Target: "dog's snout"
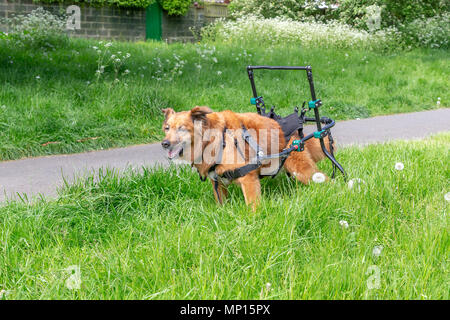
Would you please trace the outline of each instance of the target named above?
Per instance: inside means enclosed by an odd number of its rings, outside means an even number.
[[[168,140],[163,140],[161,144],[163,148],[169,148],[170,146],[170,141]]]

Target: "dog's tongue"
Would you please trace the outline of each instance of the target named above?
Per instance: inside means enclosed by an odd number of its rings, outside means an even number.
[[[168,157],[171,159],[175,157],[180,153],[181,147],[181,146],[176,148],[172,150],[169,150],[168,153]]]

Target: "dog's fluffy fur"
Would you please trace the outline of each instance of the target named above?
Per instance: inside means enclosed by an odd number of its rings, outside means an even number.
[[[187,148],[194,151],[194,136],[200,137],[203,142],[196,148],[201,148],[200,155],[207,148],[222,143],[222,136],[208,136],[208,129],[214,129],[221,134],[225,128],[239,132],[243,125],[250,130],[254,130],[253,138],[260,144],[264,142],[267,147],[266,154],[278,153],[291,144],[294,139],[299,139],[298,135],[294,135],[287,144],[279,124],[275,120],[252,113],[235,113],[231,111],[213,112],[210,108],[198,106],[189,111],[177,112],[170,108],[162,110],[165,115],[163,126],[165,134],[163,145],[168,151],[168,155],[170,159],[178,157],[191,163],[198,171],[202,177],[207,177],[209,169],[214,165],[214,161],[204,161],[202,157],[195,159],[196,152],[185,152]],[[296,179],[305,184],[309,183],[313,174],[319,171],[315,163],[325,157],[318,139],[310,139],[305,144],[305,150],[301,152],[292,152],[284,163],[285,170]],[[240,134],[235,136],[226,133],[225,138],[226,145],[222,154],[222,163],[216,166],[215,171],[219,175],[228,170],[239,168],[249,161],[251,150],[246,143],[239,143],[245,152],[245,159],[239,159],[239,153],[235,144],[235,138],[240,138]],[[252,205],[254,209],[260,198],[261,190],[259,181],[261,170],[268,167],[270,163],[265,163],[262,167],[251,172],[244,176],[233,181],[241,186],[246,203]],[[227,197],[227,181],[219,180],[219,186],[220,198],[215,193],[216,201],[220,202]],[[201,121],[202,125],[200,129],[194,126],[194,121]],[[328,138],[325,138],[325,145],[329,148]]]

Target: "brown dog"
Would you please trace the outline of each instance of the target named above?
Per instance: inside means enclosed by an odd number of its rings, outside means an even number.
[[[228,179],[222,177],[225,172],[239,168],[251,162],[255,157],[256,152],[242,137],[243,128],[248,129],[253,139],[266,155],[278,153],[291,144],[294,139],[299,139],[298,135],[292,136],[288,144],[285,140],[284,135],[279,125],[275,120],[252,113],[235,113],[231,111],[213,112],[210,108],[198,106],[189,111],[177,112],[170,108],[162,110],[165,115],[163,126],[165,137],[162,143],[163,148],[167,150],[169,160],[179,158],[187,161],[197,169],[202,179],[209,177],[215,187],[215,198],[220,204],[227,195],[227,185],[232,182]],[[305,150],[301,152],[292,152],[283,164],[286,171],[302,183],[307,184],[318,170],[316,163],[325,157],[318,139],[311,139],[305,142]],[[255,208],[260,198],[261,190],[259,180],[261,176],[274,174],[278,170],[279,159],[273,159],[264,161],[262,166],[232,181],[240,185],[246,202]],[[329,149],[328,137],[324,138],[326,145]]]

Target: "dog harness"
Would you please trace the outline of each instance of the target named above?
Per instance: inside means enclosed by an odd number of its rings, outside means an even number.
[[[337,168],[341,172],[346,180],[346,174],[343,168],[337,161],[334,156],[333,140],[330,129],[335,125],[335,121],[326,117],[320,117],[319,112],[319,107],[322,106],[322,101],[316,98],[311,66],[248,66],[247,71],[250,82],[252,88],[253,96],[250,100],[251,104],[255,105],[259,115],[275,120],[280,126],[287,144],[297,131],[300,139],[293,141],[291,145],[279,153],[268,155],[264,154],[257,143],[252,137],[246,128],[242,126],[243,131],[242,136],[245,142],[256,152],[256,156],[247,164],[237,169],[225,171],[220,177],[216,171],[216,166],[221,163],[217,162],[209,168],[208,175],[214,182],[214,188],[217,199],[222,203],[219,191],[219,179],[226,179],[230,181],[244,176],[262,166],[262,161],[269,159],[281,158],[280,166],[272,177],[277,175],[290,153],[294,151],[304,151],[305,143],[309,139],[314,138],[319,139],[321,148],[326,157],[331,160],[333,169],[332,177],[333,179]],[[298,109],[296,106],[293,113],[285,117],[281,117],[274,112],[274,107],[267,113],[262,95],[258,96],[255,84],[253,71],[258,69],[273,70],[301,70],[305,71],[308,79],[312,100],[308,102],[308,109],[305,109],[306,102],[303,103],[302,109],[299,116]],[[303,133],[303,124],[307,122],[314,122],[318,130],[306,136]],[[225,127],[223,131],[222,140],[222,148],[219,153],[218,160],[221,161],[222,157],[222,152],[226,145],[225,138],[227,128]],[[314,117],[306,117],[305,115],[308,110],[314,110]],[[329,153],[326,148],[324,140],[327,135],[329,139]],[[245,158],[239,147],[236,137],[234,143],[238,151]],[[201,180],[205,181],[206,177],[199,176]]]
[[[281,160],[278,168],[274,174],[270,175],[273,179],[278,174],[292,150],[304,151],[304,144],[302,143],[290,147],[277,154],[265,155],[258,144],[253,138],[250,133],[244,125],[242,125],[242,138],[255,152],[256,156],[247,164],[241,167],[232,170],[228,170],[220,175],[216,173],[216,167],[220,164],[226,144],[227,127],[224,127],[222,134],[222,140],[221,145],[216,162],[212,165],[208,171],[207,177],[202,177],[199,173],[201,181],[205,181],[208,176],[214,183],[214,190],[218,199],[221,203],[221,197],[218,189],[219,185],[219,181],[224,179],[231,181],[242,177],[262,166],[262,161],[271,159],[280,158]],[[279,123],[284,135],[286,141],[288,142],[293,134],[297,131],[301,138],[303,138],[303,124],[305,121],[304,108],[299,117],[297,108],[294,113],[283,118],[276,114],[273,107],[269,113],[262,112],[261,115],[271,118]],[[241,156],[245,159],[245,155],[239,146],[238,140],[234,137],[234,145]],[[333,155],[333,140],[330,131],[328,130],[327,135],[329,136],[330,150]],[[321,122],[330,124],[333,121],[323,116]]]

